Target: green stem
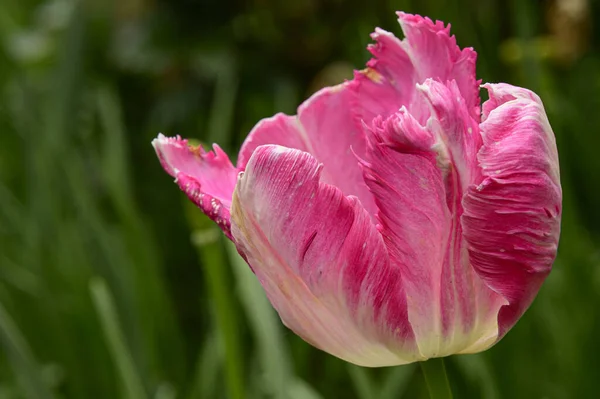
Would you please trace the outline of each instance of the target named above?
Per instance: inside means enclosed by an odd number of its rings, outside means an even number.
[[[452,399],[452,394],[446,372],[443,358],[434,358],[420,363],[423,374],[425,378],[430,396],[431,399]]]

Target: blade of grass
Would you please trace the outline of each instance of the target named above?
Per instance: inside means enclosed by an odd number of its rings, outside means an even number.
[[[215,391],[217,384],[217,380],[219,372],[222,368],[224,354],[222,350],[223,346],[219,339],[220,337],[216,331],[209,333],[199,354],[196,364],[196,370],[194,374],[193,383],[187,396],[188,399],[203,398],[211,398],[215,396]]]
[[[377,399],[399,399],[404,395],[413,376],[416,368],[415,364],[401,366],[392,368],[384,379]]]
[[[376,397],[374,388],[370,377],[366,369],[352,364],[347,364],[347,369],[351,380],[354,386],[356,392],[359,399],[375,399]]]
[[[230,144],[229,141],[231,134],[234,108],[238,85],[235,70],[235,60],[229,53],[225,53],[220,59],[220,64],[216,76],[216,85],[213,102],[210,112],[206,139],[209,143],[218,142],[226,151]]]
[[[274,397],[283,398],[288,397],[286,392],[292,380],[292,373],[288,354],[289,350],[286,346],[281,332],[280,321],[268,300],[260,284],[246,263],[237,252],[232,242],[226,242],[227,253],[236,279],[236,286],[241,302],[249,321],[254,336],[257,342],[260,361],[264,374],[266,394]]]
[[[475,385],[479,385],[481,397],[487,399],[495,399],[500,397],[497,385],[493,377],[491,370],[484,357],[480,354],[476,355],[454,356],[450,358],[454,364],[458,365],[464,375],[466,380],[470,381]]]
[[[65,179],[70,191],[69,195],[72,206],[77,210],[78,218],[82,225],[81,232],[93,251],[97,251],[97,257],[90,263],[94,271],[107,280],[113,291],[121,323],[136,364],[140,366],[146,363],[142,342],[143,333],[139,320],[140,316],[136,309],[136,293],[131,275],[133,267],[131,259],[127,256],[123,239],[112,232],[105,221],[97,200],[84,173],[86,164],[81,153],[75,152],[68,157],[64,156],[65,162],[71,168],[65,168]]]
[[[12,286],[34,297],[39,295],[39,292],[41,284],[38,276],[26,269],[18,265],[13,261],[4,255],[0,255],[0,281],[4,280],[5,281]]]
[[[142,382],[136,369],[130,352],[125,343],[124,337],[119,324],[113,299],[105,282],[100,278],[95,278],[90,281],[89,287],[93,302],[102,327],[107,347],[111,354],[116,367],[124,389],[124,397],[132,399],[142,399],[147,398]]]
[[[156,399],[176,399],[177,395],[177,392],[173,386],[167,383],[162,383],[164,384],[159,385],[153,398]]]
[[[0,302],[0,341],[7,355],[16,376],[23,390],[29,398],[50,399],[54,396],[43,381],[40,368],[37,364],[24,336],[22,334],[2,304]]]
[[[238,324],[238,316],[232,293],[231,284],[228,283],[226,269],[227,262],[222,248],[220,239],[203,242],[199,237],[209,236],[213,238],[217,230],[206,217],[200,214],[198,210],[193,205],[186,203],[189,219],[193,225],[200,228],[196,229],[192,237],[192,241],[197,249],[202,265],[206,280],[209,295],[212,300],[214,315],[217,327],[223,341],[225,349],[225,369],[228,393],[231,399],[239,399],[244,398],[243,357],[243,352],[240,340],[240,332]]]
[[[425,361],[421,361],[419,364],[425,380],[425,382],[429,392],[430,399],[452,399],[453,396],[449,382],[445,365],[444,358],[431,358]]]
[[[315,390],[312,386],[302,379],[296,378],[292,382],[289,388],[288,395],[289,399],[321,399],[321,395],[317,392]]]
[[[227,241],[226,246],[227,253],[236,279],[236,285],[241,301],[258,344],[260,362],[264,372],[264,395],[277,398],[304,399],[317,399],[321,397],[311,385],[294,375],[290,359],[290,352],[283,335],[281,322],[275,311],[268,300],[260,284],[246,263],[237,252],[233,243]]]
[[[11,191],[0,181],[0,219],[2,223],[2,229],[6,229],[14,231],[15,233],[22,234],[25,232],[22,222],[25,218],[25,211],[22,204],[17,199]]]
[[[99,86],[96,92],[96,98],[99,121],[103,130],[102,167],[105,182],[115,202],[116,208],[124,214],[129,214],[132,212],[133,198],[131,191],[130,173],[128,164],[127,147],[125,139],[125,129],[122,122],[121,107],[118,96],[114,89],[105,84]]]

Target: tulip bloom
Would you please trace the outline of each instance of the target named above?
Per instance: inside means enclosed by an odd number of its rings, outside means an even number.
[[[371,35],[376,43],[368,47],[374,58],[350,81],[320,90],[300,106],[296,116],[279,114],[259,122],[243,144],[235,167],[216,144],[213,153],[188,145],[186,139],[159,137],[152,142],[164,169],[175,178],[178,185],[202,211],[217,223],[251,267],[285,325],[314,346],[350,362],[365,366],[397,365],[458,353],[473,353],[485,350],[500,340],[528,308],[549,273],[557,251],[562,203],[556,143],[540,98],[531,91],[506,84],[484,84],[490,98],[480,107],[480,84],[475,75],[476,53],[470,48],[460,49],[444,24],[420,16],[397,13],[405,38],[401,40],[379,28]]]

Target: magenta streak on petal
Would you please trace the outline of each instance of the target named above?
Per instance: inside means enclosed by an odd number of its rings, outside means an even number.
[[[550,271],[556,254],[560,229],[561,205],[561,192],[555,141],[542,104],[538,97],[530,91],[504,84],[486,85],[491,99],[484,104],[484,122],[480,125],[484,144],[478,155],[483,174],[482,181],[469,187],[463,203],[464,209],[462,223],[471,261],[476,271],[491,289],[500,294],[508,301],[508,305],[502,307],[498,316],[499,339],[512,327],[534,299],[543,281]]]
[[[175,178],[177,183],[183,192],[208,216],[231,238],[230,227],[230,215],[229,210],[236,180],[237,172],[224,152],[215,143],[213,152],[206,152],[200,146],[196,147],[190,146],[187,141],[180,138],[167,138],[161,134],[152,142],[164,170]]]
[[[246,257],[284,323],[307,341],[324,350],[348,361],[368,366],[378,366],[407,363],[421,358],[415,348],[414,336],[407,318],[406,301],[399,270],[390,266],[386,248],[370,217],[355,197],[345,197],[339,189],[320,180],[322,168],[314,157],[303,151],[270,145],[257,147],[237,185],[232,206],[232,234],[237,247]]]

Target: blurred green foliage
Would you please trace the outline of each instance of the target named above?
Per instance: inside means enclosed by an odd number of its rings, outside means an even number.
[[[387,369],[365,369],[346,364],[313,348],[284,328],[246,265],[210,222],[191,206],[160,167],[149,142],[161,131],[218,143],[232,155],[256,121],[281,110],[292,114],[297,105],[318,88],[347,78],[368,59],[369,34],[377,25],[400,34],[393,11],[404,10],[451,22],[460,46],[474,46],[479,53],[478,74],[485,81],[504,81],[536,90],[544,101],[558,141],[565,198],[562,241],[555,268],[531,309],[501,343],[485,353],[446,359],[456,398],[596,398],[600,373],[600,171],[600,4],[591,0],[426,0],[384,1],[302,0],[290,1],[264,0],[197,1],[189,0],[1,0],[0,23],[0,398],[7,398],[360,398],[427,398],[421,373],[414,365]]]

